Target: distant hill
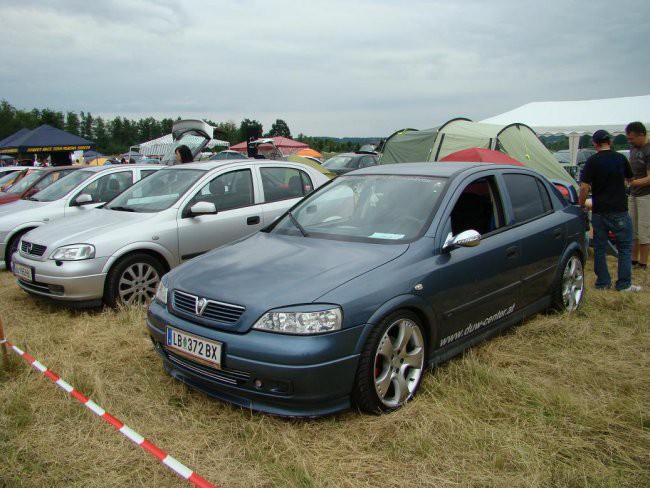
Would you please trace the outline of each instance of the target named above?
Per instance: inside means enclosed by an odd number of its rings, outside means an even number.
[[[311,136],[312,138],[317,139],[332,140],[338,142],[345,143],[349,143],[362,145],[367,144],[378,144],[385,137],[345,137],[341,138],[324,136]]]

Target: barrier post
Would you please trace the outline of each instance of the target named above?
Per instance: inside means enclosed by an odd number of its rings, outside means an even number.
[[[0,348],[2,349],[3,363],[3,364],[6,370],[8,367],[8,355],[5,336],[4,332],[2,319],[0,317]]]

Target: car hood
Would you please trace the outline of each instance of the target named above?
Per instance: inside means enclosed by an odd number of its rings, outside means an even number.
[[[29,240],[34,243],[47,246],[51,248],[76,243],[87,243],[94,244],[108,233],[115,232],[119,233],[124,232],[124,228],[131,224],[138,224],[152,218],[157,213],[143,213],[125,212],[101,209],[90,209],[85,213],[81,215],[52,220],[50,224],[36,228],[29,233]]]
[[[408,249],[408,244],[374,244],[288,236],[258,232],[248,238],[212,251],[172,270],[169,275],[168,286],[197,296],[246,307],[246,311],[236,326],[239,331],[244,332],[265,312],[271,309],[292,305],[313,303],[326,293],[352,279],[397,258]]]
[[[15,194],[7,192],[0,192],[0,204],[3,204],[13,202],[18,200],[21,198],[21,194]]]
[[[38,221],[42,221],[49,216],[36,210],[53,204],[50,202],[42,202],[22,199],[5,204],[0,206],[0,231],[8,231],[21,224],[27,222]]]

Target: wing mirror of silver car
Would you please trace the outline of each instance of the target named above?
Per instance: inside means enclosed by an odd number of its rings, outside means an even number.
[[[458,233],[455,237],[450,231],[443,246],[443,251],[450,251],[459,247],[474,247],[480,244],[481,239],[481,235],[476,231],[472,229]]]
[[[91,203],[93,203],[93,198],[90,194],[84,193],[78,196],[74,201],[75,205],[83,205]]]
[[[216,214],[217,210],[214,203],[205,201],[195,203],[190,209],[190,212],[192,216],[202,215],[207,214]]]

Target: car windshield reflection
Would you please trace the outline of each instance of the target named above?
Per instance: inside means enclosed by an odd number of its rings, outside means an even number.
[[[110,202],[105,208],[113,210],[145,213],[162,211],[170,207],[200,178],[205,174],[206,170],[196,169],[187,169],[175,168],[168,170],[164,169],[156,172],[126,190]]]
[[[304,201],[278,222],[273,229],[273,233],[366,242],[403,242],[413,240],[424,232],[436,202],[445,184],[446,179],[415,176],[375,175],[362,177],[350,176],[341,177],[324,189]]]

